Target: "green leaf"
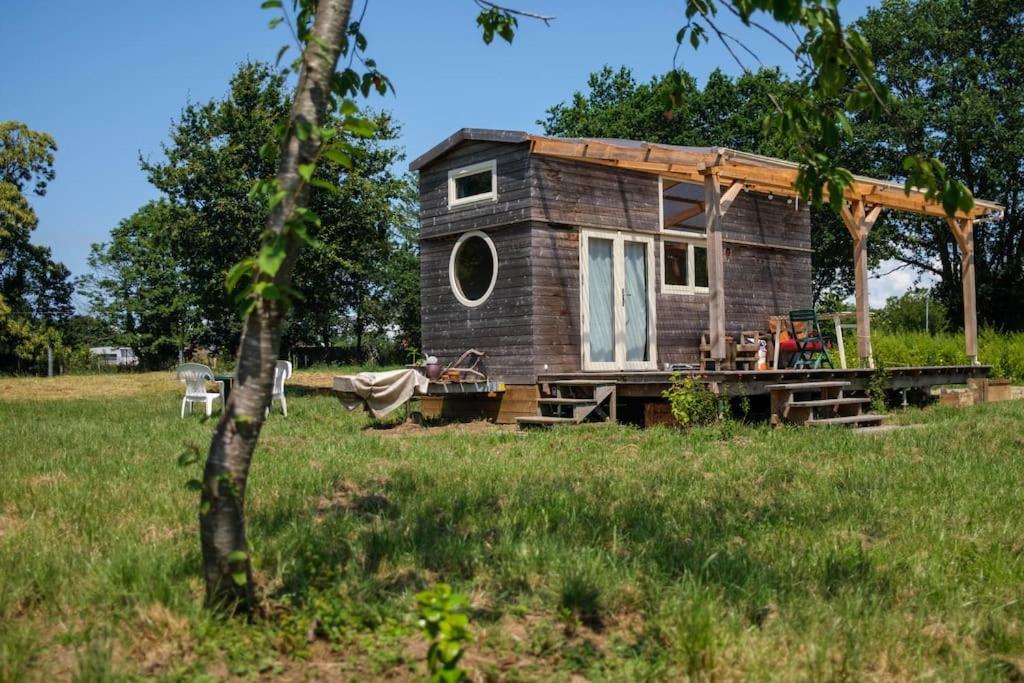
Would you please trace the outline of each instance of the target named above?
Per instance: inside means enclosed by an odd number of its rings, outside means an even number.
[[[312,162],[305,164],[299,164],[297,169],[298,173],[306,182],[310,182],[311,179],[316,168],[316,164]]]
[[[341,189],[329,181],[319,178],[314,178],[310,181],[312,185],[328,191],[334,194],[341,194]]]
[[[240,562],[245,561],[248,557],[248,553],[244,551],[240,550],[235,550],[228,554],[227,558],[228,562]]]
[[[285,241],[280,237],[276,237],[264,244],[260,250],[257,262],[261,273],[273,277],[278,271],[286,256]]]
[[[273,30],[284,21],[284,17],[275,17],[268,22],[268,29]],[[279,60],[281,55],[288,46],[287,45],[280,51],[278,59]]]
[[[376,128],[372,121],[364,118],[352,117],[346,117],[343,126],[346,130],[360,137],[368,137],[372,136]]]
[[[322,152],[322,156],[335,163],[347,169],[352,169],[352,160],[350,155],[335,145],[331,145],[333,146],[325,148]]]
[[[264,0],[261,5],[261,9],[265,9],[282,8],[282,4],[281,0]]]
[[[187,450],[183,451],[178,457],[178,465],[184,467],[193,464],[199,460],[199,449],[194,446],[190,446]]]
[[[280,61],[285,53],[286,53],[290,46],[288,45],[283,45],[279,50],[276,57],[275,62],[275,66],[279,65]]]
[[[252,273],[255,265],[255,260],[249,256],[235,264],[228,272],[226,280],[226,288],[229,293],[235,290],[241,278]]]
[[[236,572],[232,573],[232,579],[236,585],[241,586],[246,585],[247,580],[247,576],[245,572]]]
[[[202,482],[197,479],[189,479],[185,484],[185,488],[192,491],[198,491],[202,490],[203,486]]]

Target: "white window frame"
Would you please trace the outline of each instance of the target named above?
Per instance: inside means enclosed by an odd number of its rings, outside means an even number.
[[[661,292],[667,294],[682,294],[686,295],[709,294],[709,286],[695,286],[695,246],[702,247],[707,252],[708,247],[706,234],[698,233],[686,234],[680,233],[662,237],[660,246],[661,266]],[[666,280],[667,264],[665,254],[665,243],[687,244],[687,285],[668,284]]]
[[[496,160],[493,159],[449,171],[448,176],[448,209],[486,201],[497,201],[498,194],[497,183]],[[477,174],[488,170],[491,175],[491,188],[489,192],[482,193],[461,198],[456,198],[456,181],[461,178]]]
[[[486,302],[492,293],[495,286],[499,267],[496,248],[491,238],[484,232],[477,230],[472,230],[461,235],[452,248],[449,261],[449,280],[451,289],[456,299],[463,305],[470,308],[479,306]],[[474,300],[468,299],[462,291],[455,274],[455,263],[458,252],[464,242],[471,237],[480,237],[485,241],[491,252],[493,263],[492,278],[486,291],[480,299]]]
[[[580,295],[581,367],[585,371],[634,370],[657,370],[657,318],[655,278],[655,265],[652,258],[654,254],[654,236],[628,232],[586,228],[580,230]],[[589,291],[588,242],[592,238],[605,239],[613,242],[613,259],[615,354],[613,361],[599,362],[590,360]],[[622,300],[625,279],[624,260],[624,244],[627,241],[645,245],[647,256],[648,333],[649,357],[648,361],[627,361],[625,343],[624,304]]]

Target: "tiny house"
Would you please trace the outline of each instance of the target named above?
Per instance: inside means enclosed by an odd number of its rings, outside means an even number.
[[[708,338],[713,359],[724,359],[727,335],[766,328],[768,317],[812,306],[810,215],[793,186],[797,167],[789,162],[720,148],[680,147],[611,139],[562,139],[501,130],[461,129],[412,162],[410,168],[420,175],[422,348],[446,363],[471,347],[484,352],[487,376],[505,384],[526,413],[546,377],[665,373],[674,366],[699,364],[702,337]],[[850,196],[849,213],[853,228],[867,230],[882,207],[939,214],[931,203],[904,194],[901,185],[857,177],[870,185]],[[999,211],[996,205],[982,201],[966,221]],[[858,302],[866,309],[866,283],[858,279]],[[868,335],[867,321],[858,318],[858,338]],[[855,254],[858,269],[868,265]]]

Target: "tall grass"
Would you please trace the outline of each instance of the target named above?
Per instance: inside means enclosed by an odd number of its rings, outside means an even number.
[[[887,366],[938,366],[967,364],[964,334],[941,333],[932,335],[922,332],[889,333],[872,331],[872,349],[877,361]],[[1024,383],[1024,332],[1005,333],[983,328],[979,333],[979,362],[992,366],[992,376],[1008,378],[1015,383]],[[858,354],[855,334],[845,334],[844,343],[848,367],[858,367]]]
[[[267,595],[268,615],[250,624],[214,619],[201,609],[196,496],[182,485],[197,472],[178,467],[177,454],[190,445],[205,448],[213,423],[178,417],[178,395],[172,392],[97,400],[0,403],[0,679],[101,680],[123,675],[174,680],[237,676],[365,680],[422,676],[423,647],[414,620],[415,592],[442,580],[472,597],[474,639],[465,663],[479,680],[662,679],[901,679],[924,673],[941,680],[1013,678],[1024,656],[1024,459],[1024,403],[912,412],[904,418],[930,423],[924,428],[865,438],[840,430],[738,428],[730,439],[700,428],[688,432],[600,425],[526,433],[469,425],[396,434],[379,430],[326,397],[294,397],[288,419],[271,418],[255,456],[247,508],[259,579]]]

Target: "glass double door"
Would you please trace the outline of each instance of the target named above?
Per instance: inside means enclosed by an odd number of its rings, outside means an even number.
[[[583,370],[656,369],[653,238],[629,233],[583,230],[581,234],[581,289]]]

